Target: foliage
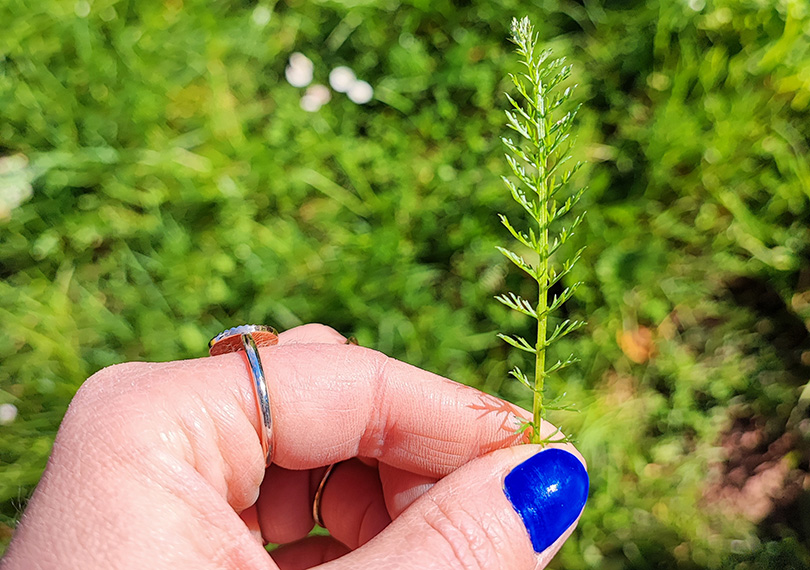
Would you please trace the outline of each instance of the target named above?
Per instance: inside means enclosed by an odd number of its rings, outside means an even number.
[[[795,0],[632,0],[448,2],[160,2],[9,0],[0,5],[0,200],[9,205],[0,225],[0,402],[17,406],[17,420],[0,426],[0,522],[12,523],[41,473],[56,428],[72,393],[90,373],[114,362],[202,357],[208,337],[237,322],[266,322],[284,329],[309,320],[324,322],[394,356],[531,406],[508,370],[520,362],[492,335],[495,329],[531,334],[521,316],[492,306],[491,297],[504,289],[526,298],[537,284],[510,271],[494,249],[504,232],[490,212],[503,208],[500,149],[505,71],[517,72],[506,38],[510,16],[530,14],[545,42],[571,60],[583,107],[574,161],[586,159],[588,221],[562,252],[566,256],[587,244],[582,260],[561,285],[585,282],[564,309],[564,318],[589,320],[583,334],[559,342],[558,351],[578,353],[583,361],[550,385],[583,411],[564,419],[589,462],[593,491],[578,531],[554,563],[567,568],[653,568],[806,567],[808,552],[806,490],[792,497],[788,483],[808,472],[807,382],[810,320],[808,125],[810,47],[806,4]],[[283,81],[288,56],[300,50],[315,62],[316,81],[325,82],[329,70],[344,63],[375,87],[375,100],[362,108],[337,95],[314,115],[300,109],[301,91]],[[759,516],[739,510],[748,500],[718,500],[735,489],[730,461],[749,439],[765,473],[775,466],[788,472]],[[794,443],[781,455],[774,450],[784,435]],[[514,220],[521,208],[513,203],[503,213]]]
[[[513,347],[533,355],[535,362],[534,382],[517,366],[509,373],[533,392],[532,421],[521,427],[522,431],[528,431],[530,442],[545,445],[571,441],[558,427],[551,435],[541,436],[541,425],[549,410],[567,409],[545,399],[545,381],[552,374],[556,374],[578,361],[574,354],[547,367],[546,356],[552,344],[585,325],[584,321],[566,319],[549,329],[550,314],[561,309],[581,283],[572,283],[550,299],[549,291],[572,271],[584,248],[560,263],[554,254],[566,244],[584,218],[584,214],[577,215],[567,226],[560,226],[559,220],[574,209],[585,189],[570,194],[570,180],[583,163],[569,167],[565,165],[570,159],[571,133],[578,108],[563,112],[574,90],[574,86],[562,87],[571,74],[571,66],[564,63],[564,58],[551,59],[551,50],[539,51],[537,45],[539,39],[529,18],[512,20],[511,36],[524,69],[520,75],[510,76],[523,101],[523,106],[507,94],[511,109],[506,111],[508,126],[520,136],[518,143],[507,137],[501,139],[508,150],[506,159],[517,182],[502,177],[512,197],[528,217],[528,231],[517,229],[504,214],[498,214],[502,223],[516,241],[532,254],[532,263],[514,251],[498,246],[498,250],[510,261],[536,282],[538,291],[536,304],[513,293],[497,295],[496,299],[506,306],[537,321],[537,333],[533,345],[521,336],[511,336],[499,333],[499,337]]]

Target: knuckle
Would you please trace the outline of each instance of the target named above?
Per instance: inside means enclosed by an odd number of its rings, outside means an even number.
[[[131,391],[137,378],[142,377],[151,370],[152,366],[146,363],[136,362],[131,362],[112,365],[102,369],[90,376],[81,386],[72,399],[70,406],[73,409],[93,408],[99,405],[102,400],[108,405],[118,397]]]
[[[139,461],[154,442],[154,430],[156,419],[152,412],[160,398],[160,382],[157,372],[169,370],[169,364],[133,362],[113,365],[96,372],[85,381],[73,397],[59,429],[57,440],[61,448],[74,453],[79,449],[84,462],[107,462],[117,463]],[[127,445],[121,446],[123,440]]]
[[[306,330],[312,334],[316,334],[333,335],[339,334],[335,329],[330,326],[320,323],[307,323],[296,328],[303,330]]]
[[[317,323],[312,323],[301,325],[284,333],[285,336],[290,337],[296,342],[317,343],[341,343],[345,342],[345,337],[331,327]]]
[[[73,397],[63,420],[63,426],[73,427],[78,425],[81,430],[104,432],[112,427],[107,424],[119,424],[127,409],[144,397],[148,383],[148,376],[155,370],[155,365],[141,362],[114,364],[97,372],[84,382]]]

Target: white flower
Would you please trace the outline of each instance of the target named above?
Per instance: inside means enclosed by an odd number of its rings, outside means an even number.
[[[363,104],[367,103],[372,99],[374,91],[371,85],[364,81],[360,80],[353,83],[347,91],[347,95],[351,101],[357,104]]]
[[[294,67],[298,67],[306,69],[313,70],[314,66],[313,62],[305,55],[299,52],[295,52],[290,55],[289,61],[289,65]]]
[[[301,100],[300,104],[303,109],[309,112],[316,112],[331,99],[331,94],[329,90],[326,86],[319,84],[314,84],[308,88]]]
[[[291,85],[295,87],[304,87],[308,85],[312,82],[314,65],[308,57],[299,52],[294,52],[290,57],[288,66],[285,71],[286,78]]]
[[[336,92],[345,93],[358,81],[353,70],[345,66],[339,66],[332,70],[329,75],[329,83]]]
[[[16,419],[18,412],[17,407],[9,403],[0,404],[0,425],[6,425],[12,423]]]
[[[350,100],[357,104],[366,104],[373,98],[374,91],[371,85],[366,81],[358,80],[353,70],[346,66],[338,66],[329,73],[329,83],[336,92],[346,93]],[[288,82],[295,87],[306,87],[312,82],[314,74],[314,66],[311,60],[299,51],[291,54],[285,73]],[[310,112],[315,112],[331,99],[331,95],[327,87],[320,85],[313,85],[302,97],[300,103],[303,109]]]
[[[313,72],[304,68],[288,66],[285,71],[286,80],[294,87],[304,87],[310,84],[313,78]]]

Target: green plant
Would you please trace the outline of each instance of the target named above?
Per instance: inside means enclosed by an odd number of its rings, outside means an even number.
[[[505,43],[513,2],[414,2],[77,2],[8,0],[0,9],[0,172],[0,184],[33,192],[0,223],[0,402],[17,406],[17,418],[0,428],[0,552],[45,466],[54,435],[74,390],[93,371],[116,362],[194,357],[210,336],[236,322],[270,322],[286,329],[302,322],[325,322],[390,355],[526,405],[532,393],[506,374],[524,355],[493,336],[492,327],[532,338],[535,321],[487,299],[509,290],[534,300],[535,281],[515,271],[505,276],[495,244],[508,245],[494,210],[519,223],[521,206],[505,198],[501,180],[502,91],[514,92],[502,64],[518,60]],[[689,569],[810,567],[806,538],[810,522],[798,503],[763,522],[748,521],[733,506],[708,505],[702,494],[715,469],[725,470],[723,442],[731,421],[742,416],[780,437],[809,372],[802,359],[810,310],[810,214],[807,166],[810,84],[805,80],[810,16],[803,2],[683,2],[536,2],[535,31],[574,66],[578,100],[586,101],[577,118],[574,160],[587,158],[587,220],[559,254],[587,242],[588,248],[566,280],[585,282],[560,310],[587,314],[587,334],[571,334],[549,349],[559,355],[575,352],[583,362],[545,380],[547,394],[567,393],[581,413],[550,415],[574,435],[591,468],[592,497],[576,532],[551,564],[555,568]],[[294,50],[306,51],[322,78],[335,65],[347,64],[374,85],[376,102],[361,108],[337,96],[315,114],[300,109],[301,92],[284,82],[284,66]],[[727,277],[752,276],[772,290],[744,288],[745,304],[726,292]],[[644,358],[629,358],[619,338],[650,332]],[[806,445],[783,459],[807,471]],[[791,566],[780,556],[793,547],[802,562]],[[514,249],[532,263],[532,254],[516,243]]]
[[[581,255],[582,249],[560,262],[554,255],[567,242],[583,219],[585,213],[580,213],[567,225],[552,229],[552,225],[571,211],[579,201],[585,189],[570,192],[572,177],[583,163],[579,162],[568,168],[564,166],[571,158],[571,133],[578,106],[566,111],[564,107],[574,91],[574,86],[562,87],[571,74],[571,66],[564,63],[564,58],[551,59],[551,50],[537,51],[538,36],[528,17],[512,21],[511,36],[526,72],[510,76],[525,105],[506,94],[513,110],[506,111],[508,126],[520,135],[519,143],[504,137],[503,142],[508,150],[505,156],[518,183],[503,177],[512,197],[529,216],[527,233],[517,229],[504,214],[499,214],[500,220],[514,238],[537,257],[534,266],[521,255],[509,249],[498,247],[499,251],[538,283],[538,300],[536,305],[514,293],[498,295],[496,299],[508,307],[537,320],[536,342],[532,344],[520,336],[497,335],[517,349],[533,354],[535,358],[534,382],[517,366],[509,373],[533,391],[533,419],[520,427],[520,431],[530,431],[530,442],[544,444],[566,442],[569,437],[560,435],[559,427],[553,434],[543,437],[540,428],[547,411],[568,408],[559,405],[559,399],[545,402],[545,379],[578,361],[574,354],[547,367],[547,350],[553,343],[584,325],[584,321],[566,318],[550,330],[548,318],[574,294],[580,283],[573,283],[550,299],[550,289],[569,273]],[[565,194],[569,195],[562,201],[558,200]]]

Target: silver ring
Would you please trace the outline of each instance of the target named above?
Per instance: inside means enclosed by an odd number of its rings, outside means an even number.
[[[249,373],[253,382],[256,406],[257,411],[261,420],[260,439],[265,458],[266,468],[272,463],[273,449],[273,424],[269,397],[266,380],[255,337],[259,337],[261,346],[275,345],[278,341],[278,336],[274,328],[261,325],[243,325],[226,330],[212,339],[209,343],[209,354],[215,355],[238,351],[244,351]],[[240,342],[237,344],[237,336]]]
[[[320,526],[326,528],[321,517],[321,502],[325,486],[336,465],[334,462],[333,464],[329,465],[324,473],[318,486],[313,500],[312,511],[313,521]]]

